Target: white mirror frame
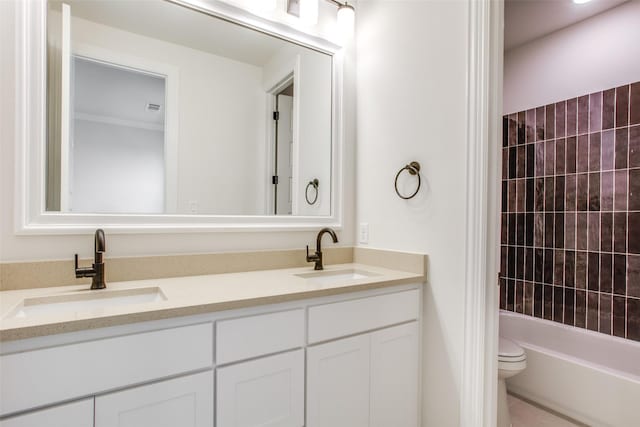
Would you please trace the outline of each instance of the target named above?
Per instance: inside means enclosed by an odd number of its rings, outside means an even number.
[[[344,139],[343,114],[343,49],[329,41],[253,15],[248,12],[223,2],[212,0],[169,0],[174,3],[190,7],[216,17],[294,42],[332,56],[333,79],[332,83],[331,208],[329,216],[256,216],[200,215],[92,214],[53,212],[45,212],[46,115],[46,34],[47,0],[24,0],[16,3],[15,26],[16,34],[15,57],[16,84],[15,179],[15,229],[17,234],[79,234],[102,227],[112,233],[234,231],[255,231],[312,230],[328,226],[338,230],[342,228],[343,212],[343,194],[342,190]]]

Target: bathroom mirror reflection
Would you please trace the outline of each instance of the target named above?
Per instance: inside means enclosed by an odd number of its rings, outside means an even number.
[[[268,215],[330,215],[332,131],[332,56],[165,0],[49,0],[47,23],[47,68],[48,100],[46,166],[46,210],[55,212],[139,214]]]

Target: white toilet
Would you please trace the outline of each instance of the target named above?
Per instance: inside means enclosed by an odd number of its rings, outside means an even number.
[[[497,427],[510,427],[511,423],[507,398],[506,384],[505,380],[523,371],[526,367],[526,354],[523,348],[516,343],[500,336],[499,341],[498,370],[498,404]]]

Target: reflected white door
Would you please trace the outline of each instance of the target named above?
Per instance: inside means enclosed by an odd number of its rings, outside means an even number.
[[[277,101],[279,114],[278,119],[276,146],[276,175],[278,175],[276,201],[276,208],[275,212],[279,215],[292,215],[291,193],[292,187],[292,159],[293,137],[293,97],[291,96],[280,94]]]

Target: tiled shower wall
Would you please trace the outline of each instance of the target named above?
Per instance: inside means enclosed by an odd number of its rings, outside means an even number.
[[[503,121],[500,307],[504,309],[633,340],[640,341],[640,82],[631,84],[504,116]]]

